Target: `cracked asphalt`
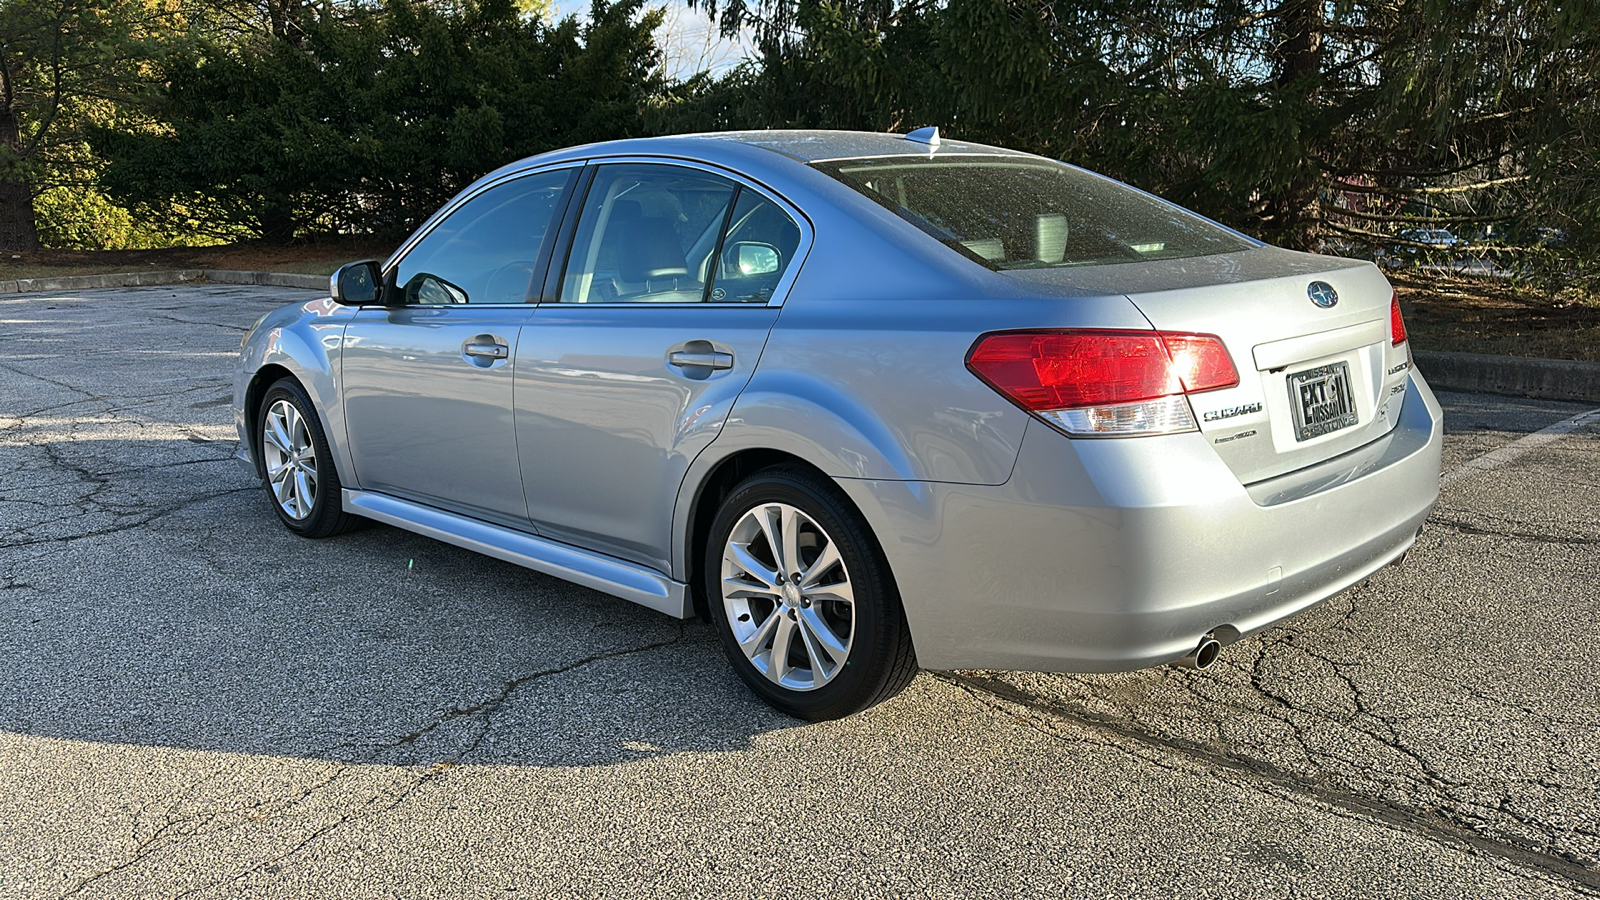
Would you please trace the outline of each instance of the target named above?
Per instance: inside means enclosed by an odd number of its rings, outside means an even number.
[[[752,700],[725,666],[711,630],[382,525],[321,543],[297,539],[278,526],[264,496],[231,461],[230,370],[244,327],[273,305],[314,295],[278,288],[188,286],[0,297],[0,800],[0,898],[665,896],[1564,897],[1600,895],[1600,687],[1600,416],[1550,439],[1516,442],[1586,411],[1586,406],[1447,393],[1447,472],[1501,449],[1497,466],[1454,476],[1411,558],[1289,623],[1226,649],[1215,668],[1087,676],[926,672],[897,700],[841,723],[799,724]]]

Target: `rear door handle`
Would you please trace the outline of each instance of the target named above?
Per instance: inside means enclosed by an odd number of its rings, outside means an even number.
[[[734,364],[734,358],[732,354],[718,351],[702,352],[694,352],[681,350],[670,352],[668,359],[669,364],[681,368],[699,367],[715,370],[731,369]]]

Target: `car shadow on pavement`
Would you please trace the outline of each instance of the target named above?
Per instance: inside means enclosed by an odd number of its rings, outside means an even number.
[[[39,514],[8,522],[0,550],[0,730],[63,739],[398,765],[486,762],[546,766],[606,765],[663,753],[742,749],[759,733],[800,725],[755,700],[728,667],[711,627],[699,621],[682,622],[600,593],[377,523],[339,538],[311,542],[286,533],[251,480],[211,447],[165,480],[138,466],[111,463],[195,453],[188,442],[123,442],[74,476],[69,465],[34,497],[0,498],[65,512],[100,505],[103,514],[55,521]]]

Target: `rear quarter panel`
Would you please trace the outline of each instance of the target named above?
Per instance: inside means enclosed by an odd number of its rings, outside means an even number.
[[[1009,477],[1029,416],[965,369],[965,356],[979,335],[1009,328],[1083,326],[1129,328],[1149,327],[1125,297],[1091,297],[1060,300],[985,298],[971,300],[927,299],[812,298],[787,303],[753,377],[736,404],[719,444],[731,450],[761,447],[787,451],[808,460],[835,478],[1001,484]]]

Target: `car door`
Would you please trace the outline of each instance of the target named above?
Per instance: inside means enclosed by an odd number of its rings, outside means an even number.
[[[729,176],[684,164],[620,162],[598,166],[583,197],[566,260],[553,263],[542,304],[523,330],[516,354],[517,435],[530,517],[541,534],[668,571],[673,505],[689,463],[715,438],[735,399],[749,379],[809,240],[803,218],[763,191]]]
[[[490,186],[459,203],[385,271],[385,305],[362,308],[346,327],[342,367],[342,391],[348,440],[360,486],[526,529],[527,513],[518,466],[513,400],[517,334],[532,313],[549,255],[547,239],[557,223],[578,168],[570,167],[519,176]]]

